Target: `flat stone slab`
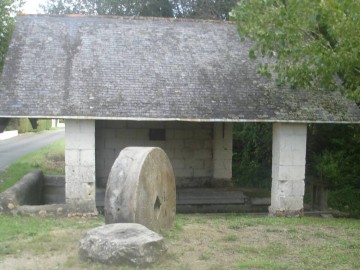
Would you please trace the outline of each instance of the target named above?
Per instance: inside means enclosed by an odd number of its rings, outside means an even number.
[[[114,224],[108,224],[88,231],[84,237],[80,242],[79,255],[81,259],[85,260],[89,259],[98,262],[111,265],[127,265],[144,267],[156,262],[167,250],[163,237],[140,224],[132,223],[118,223]]]
[[[118,157],[115,161],[110,172],[105,195],[105,223],[138,223],[144,225],[149,229],[157,231],[166,230],[172,228],[175,219],[176,209],[176,191],[175,178],[172,166],[169,159],[166,154],[162,149],[155,147],[127,147],[121,151]]]

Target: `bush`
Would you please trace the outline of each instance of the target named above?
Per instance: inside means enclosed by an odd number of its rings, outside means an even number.
[[[13,118],[15,119],[11,119],[6,129],[7,130],[18,130],[20,134],[21,133],[32,132],[38,132],[51,129],[52,124],[50,119],[39,120],[37,121],[38,125],[37,129],[33,129],[29,120],[30,119],[24,118],[19,118],[21,119]]]
[[[328,205],[333,208],[350,213],[350,215],[360,217],[360,168],[359,164],[360,158],[360,127],[357,125],[332,125],[312,125],[309,127],[308,146],[308,153],[307,162],[308,164],[307,177],[314,177],[327,186],[330,191]]]
[[[244,123],[240,124],[235,124],[234,127],[233,166],[233,177],[236,184],[243,187],[271,188],[271,177],[272,143],[272,125],[268,123]]]
[[[350,216],[359,218],[360,216],[360,189],[355,189],[350,186],[348,186],[341,189],[337,190],[330,191],[329,196],[328,202],[329,206],[333,208],[350,214]]]

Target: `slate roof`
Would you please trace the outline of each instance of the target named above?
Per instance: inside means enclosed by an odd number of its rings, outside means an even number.
[[[279,89],[256,75],[256,65],[248,56],[249,43],[239,42],[236,26],[230,23],[189,20],[142,18],[75,16],[26,15],[18,17],[3,73],[0,89],[0,117],[74,118],[85,119],[173,120],[214,121],[240,121],[343,122],[360,123],[360,111],[356,104],[335,93],[318,94],[292,89]]]

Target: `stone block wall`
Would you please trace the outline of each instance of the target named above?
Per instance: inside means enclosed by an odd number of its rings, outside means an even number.
[[[161,147],[166,153],[171,161],[175,174],[178,187],[195,187],[210,184],[214,178],[225,179],[231,179],[232,136],[232,125],[226,124],[227,131],[223,131],[223,125],[219,123],[219,135],[217,140],[214,139],[214,124],[210,123],[184,122],[157,122],[135,121],[96,121],[96,175],[98,187],[105,187],[109,173],[114,162],[122,149],[129,146],[154,146]],[[150,140],[149,135],[151,129],[160,129],[165,130],[165,140]],[[218,153],[219,157],[214,158]],[[227,134],[225,139],[223,134]],[[226,147],[225,151],[221,150]],[[223,140],[227,140],[226,144]],[[217,172],[215,176],[213,172]]]
[[[66,204],[68,204],[75,209],[78,208],[79,212],[90,212],[95,211],[95,131],[95,120],[66,120],[65,139],[65,188]]]

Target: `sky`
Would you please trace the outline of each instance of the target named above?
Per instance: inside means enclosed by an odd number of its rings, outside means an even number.
[[[40,9],[39,5],[42,4],[43,4],[47,1],[45,0],[26,0],[26,1],[23,7],[23,13],[28,14],[35,14],[40,13]]]

